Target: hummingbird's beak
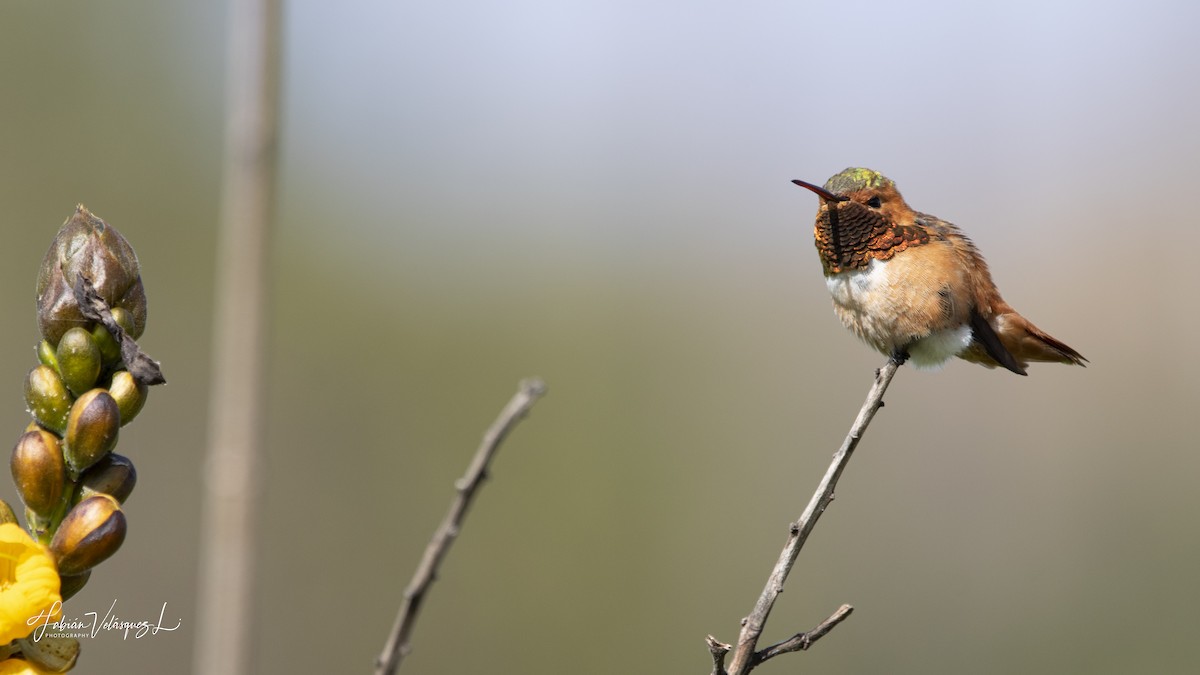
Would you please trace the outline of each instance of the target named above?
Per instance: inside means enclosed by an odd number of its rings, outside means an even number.
[[[827,202],[837,202],[848,201],[849,197],[837,195],[819,186],[800,180],[793,180],[792,182],[797,185],[805,188],[817,194],[823,200]]]

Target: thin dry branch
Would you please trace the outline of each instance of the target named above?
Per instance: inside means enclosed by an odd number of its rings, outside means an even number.
[[[823,621],[810,631],[799,633],[784,641],[758,652],[755,657],[756,665],[784,653],[807,650],[814,643],[830,631],[849,616],[853,611],[853,606],[844,604],[829,617]]]
[[[882,398],[900,364],[895,360],[890,361],[876,373],[875,381],[848,434],[799,520],[791,525],[787,541],[752,612],[742,621],[742,628],[727,671],[719,667],[717,649],[712,645],[720,643],[710,637],[709,644],[714,660],[714,675],[744,675],[766,660],[782,653],[804,649],[825,634],[849,615],[853,608],[845,605],[807,634],[801,633],[788,640],[758,652],[755,649],[776,599],[780,593],[800,551],[813,527],[833,499],[837,483],[859,441],[878,409],[883,406]]]
[[[546,385],[539,379],[529,379],[521,382],[516,393],[484,435],[483,440],[465,474],[455,485],[457,493],[444,520],[434,534],[413,577],[404,593],[404,598],[388,641],[376,661],[375,675],[393,675],[410,649],[410,636],[425,595],[437,575],[438,568],[459,532],[467,511],[479,487],[487,476],[488,467],[503,440],[546,391]]]

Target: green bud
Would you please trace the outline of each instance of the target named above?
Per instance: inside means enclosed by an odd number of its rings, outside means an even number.
[[[40,429],[22,434],[13,450],[10,466],[16,488],[27,509],[45,518],[50,516],[60,503],[65,485],[65,465],[58,437],[47,431]]]
[[[100,350],[90,333],[82,328],[76,327],[66,331],[58,344],[56,354],[60,374],[69,391],[77,396],[93,388],[100,373],[102,362]]]
[[[84,317],[75,298],[73,289],[79,274],[83,274],[110,307],[121,307],[128,311],[132,320],[131,336],[136,339],[144,330],[146,318],[146,301],[135,251],[118,231],[80,205],[60,229],[45,257],[39,272],[37,287],[37,300],[39,327],[44,338],[56,345],[67,330],[76,326],[91,328],[91,322]]]
[[[91,332],[93,339],[100,350],[103,363],[105,367],[113,367],[122,362],[121,344],[102,323],[96,323]],[[136,339],[135,328],[132,316],[129,311],[119,307],[115,307],[110,310],[114,320],[127,334]]]
[[[25,398],[29,410],[39,424],[48,429],[60,434],[66,430],[67,418],[73,401],[59,375],[54,369],[44,365],[39,365],[30,371],[25,382]]]
[[[63,636],[47,635],[40,635],[36,640],[32,636],[16,640],[21,649],[21,653],[26,661],[39,667],[35,670],[27,668],[28,671],[39,672],[65,673],[72,669],[76,663],[80,650],[80,645],[77,639]],[[27,672],[24,670],[16,672]]]
[[[120,344],[109,332],[102,323],[97,323],[91,332],[92,338],[99,349],[104,366],[112,366],[120,362],[122,357],[120,348]]]
[[[135,339],[140,338],[144,328],[144,319],[140,326],[135,324],[134,318],[131,312],[121,307],[113,307],[111,313],[114,319],[121,328],[125,332]]]
[[[81,475],[81,498],[86,498],[96,494],[107,494],[123,504],[136,486],[137,475],[133,464],[129,458],[115,453],[109,453]]]
[[[0,524],[7,523],[19,524],[17,517],[10,505],[4,500],[0,499]]]
[[[149,386],[136,380],[129,371],[123,370],[113,374],[112,381],[108,389],[110,394],[117,403],[120,411],[120,422],[123,427],[133,420],[142,408],[148,395]]]
[[[15,641],[15,645],[19,647],[21,654],[25,661],[36,667],[32,668],[24,668],[19,672],[37,672],[64,673],[70,671],[76,663],[80,650],[80,645],[77,639],[63,636],[39,634],[37,639],[31,637],[21,638]]]
[[[71,407],[64,436],[64,455],[70,476],[74,480],[85,470],[109,453],[117,442],[120,423],[120,411],[115,400],[105,389],[93,389],[80,396]]]
[[[98,494],[81,501],[71,509],[61,523],[48,548],[56,561],[60,575],[76,575],[92,568],[107,559],[119,549],[125,537],[127,527],[126,520],[118,502],[108,495]]]
[[[55,346],[51,344],[47,340],[43,339],[39,343],[37,347],[37,353],[40,363],[58,371],[58,365]]]
[[[77,575],[60,576],[60,593],[61,597],[64,602],[71,597],[78,593],[87,583],[91,575],[91,570],[89,569]]]

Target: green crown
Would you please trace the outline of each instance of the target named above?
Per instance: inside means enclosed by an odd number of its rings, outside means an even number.
[[[852,167],[844,170],[830,178],[823,187],[830,192],[837,194],[844,194],[860,190],[873,188],[892,187],[896,186],[893,181],[880,173],[866,168]]]

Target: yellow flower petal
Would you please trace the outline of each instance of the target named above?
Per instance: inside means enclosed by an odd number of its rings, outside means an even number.
[[[29,662],[22,659],[13,658],[0,662],[0,675],[49,675],[51,671],[44,670]]]
[[[45,548],[34,542],[22,528],[12,523],[2,523],[0,527],[0,644],[5,644],[15,639],[28,636],[39,623],[58,621],[61,617],[60,579],[54,563]],[[40,620],[30,621],[40,616]],[[0,670],[0,675],[8,671]]]

